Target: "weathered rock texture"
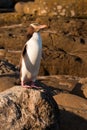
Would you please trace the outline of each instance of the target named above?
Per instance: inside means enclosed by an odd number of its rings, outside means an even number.
[[[59,130],[59,113],[57,104],[55,102],[51,96],[47,93],[42,90],[28,89],[23,88],[19,86],[16,86],[9,90],[2,93],[0,93],[0,130],[49,130]]]
[[[0,76],[2,74],[6,74],[11,73],[9,74],[16,72],[16,70],[17,70],[13,64],[9,63],[7,62],[9,61],[4,60],[0,60]]]
[[[87,78],[74,77],[69,75],[57,75],[53,76],[39,77],[38,78],[40,81],[50,87],[46,87],[48,90],[53,96],[55,100],[58,104],[60,111],[60,129],[63,130],[83,130],[87,129],[87,101],[86,97],[87,92],[87,88],[84,88],[84,91],[82,91],[83,86],[86,86],[87,82]],[[85,90],[85,94],[84,92]]]
[[[18,65],[19,63],[21,52],[21,51],[23,47],[26,42],[26,30],[30,23],[37,22],[41,24],[45,23],[46,24],[49,26],[49,30],[48,28],[45,32],[41,32],[41,34],[43,42],[43,51],[45,55],[45,57],[46,58],[42,59],[40,71],[39,75],[51,75],[64,74],[80,76],[80,77],[85,76],[86,78],[87,74],[87,20],[85,19],[68,19],[63,18],[59,19],[56,17],[50,18],[52,17],[38,17],[38,18],[27,15],[22,16],[16,13],[15,14],[12,13],[8,14],[4,14],[0,15],[0,26],[2,26],[0,29],[0,47],[1,45],[4,49],[2,50],[4,51],[3,53],[1,48],[0,51],[0,53],[3,58],[9,60],[7,61],[13,64]],[[9,24],[14,26],[14,24],[21,25],[17,23],[21,23],[22,26],[17,27],[13,28],[9,26],[8,25]],[[3,25],[7,25],[7,29],[6,26]]]
[[[36,0],[33,2],[28,2],[25,4],[24,5],[24,6],[19,3],[19,5],[18,7],[18,2],[16,7],[16,4],[15,6],[15,10],[20,13],[20,8],[22,9],[22,13],[24,12],[26,14],[37,14],[41,16],[41,15],[45,15],[61,17],[71,17],[87,15],[87,2],[86,0],[82,1],[84,0],[75,1],[77,0],[70,0],[72,1],[66,0],[62,0],[64,1],[58,0],[50,0],[50,2],[46,0]],[[17,8],[19,7],[19,9]]]

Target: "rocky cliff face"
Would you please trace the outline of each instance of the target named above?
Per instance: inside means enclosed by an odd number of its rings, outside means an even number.
[[[1,93],[0,94],[0,130],[26,130],[49,130],[59,130],[59,111],[58,107],[56,103],[49,93],[42,91],[44,90],[26,89],[19,86],[15,86],[17,87],[14,87],[5,92]]]

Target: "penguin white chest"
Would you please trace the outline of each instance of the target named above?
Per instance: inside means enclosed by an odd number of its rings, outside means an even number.
[[[28,58],[29,58],[32,65],[34,65],[41,60],[42,50],[42,41],[39,33],[34,33],[33,36],[29,41],[29,44],[27,41],[27,52]]]
[[[42,41],[40,35],[41,34],[35,33],[34,33],[32,37],[26,44],[26,53],[23,59],[22,60],[22,78],[24,79],[25,78],[35,80],[37,75],[38,75],[39,70],[40,66],[40,63],[42,55]]]
[[[28,58],[29,58],[32,65],[34,65],[41,60],[42,50],[42,43],[41,39],[34,39],[32,38],[30,42],[30,43],[27,44],[27,52]]]

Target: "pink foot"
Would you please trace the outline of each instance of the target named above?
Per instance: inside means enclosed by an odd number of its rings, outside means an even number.
[[[24,88],[33,88],[31,86],[27,85],[26,86],[22,80],[21,82],[21,86]]]
[[[31,82],[31,87],[33,88],[37,88],[37,89],[42,87],[36,86],[34,82]]]
[[[35,83],[31,81],[31,84],[29,85],[24,84],[23,80],[22,82],[21,80],[21,86],[24,88],[38,88],[36,89],[41,88],[41,87],[35,85]]]
[[[24,88],[32,88],[32,86],[26,85],[21,86]]]

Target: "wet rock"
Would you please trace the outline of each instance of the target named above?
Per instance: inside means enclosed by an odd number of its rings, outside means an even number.
[[[51,130],[56,129],[54,130],[59,130],[59,111],[58,107],[56,103],[53,99],[48,93],[43,91],[44,90],[26,89],[19,86],[16,86],[11,89],[2,93],[0,93],[0,130],[16,130],[14,129],[22,130],[24,129],[29,130],[27,129],[34,130],[46,130],[50,129]]]

